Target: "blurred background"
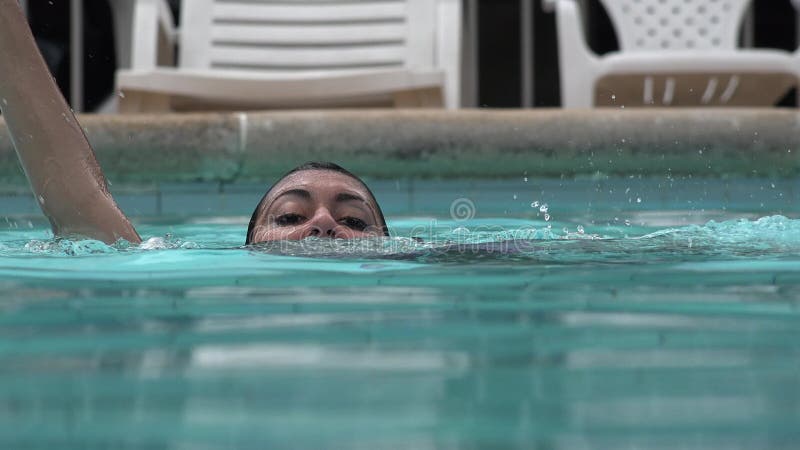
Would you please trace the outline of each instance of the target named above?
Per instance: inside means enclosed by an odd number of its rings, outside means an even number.
[[[462,106],[500,108],[557,107],[561,105],[555,15],[546,9],[545,0],[463,0],[463,25]],[[41,49],[63,92],[76,111],[102,112],[114,90],[114,74],[118,66],[125,63],[115,49],[115,40],[121,31],[114,28],[114,9],[127,7],[133,0],[29,0],[21,2],[27,11],[32,28]],[[753,0],[741,28],[740,45],[745,48],[770,48],[794,51],[800,42],[797,13],[790,0]],[[597,0],[578,0],[585,14],[588,45],[599,55],[618,50],[617,37],[606,12]],[[797,92],[793,89],[779,102],[779,106],[797,107]],[[169,5],[177,22],[180,17],[180,1],[170,0]]]

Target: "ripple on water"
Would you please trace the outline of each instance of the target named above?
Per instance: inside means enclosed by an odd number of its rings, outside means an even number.
[[[701,448],[790,448],[798,439],[797,356],[800,352],[800,263],[800,224],[774,215],[754,221],[709,222],[705,225],[646,230],[626,238],[624,225],[606,232],[584,224],[584,233],[560,233],[563,223],[549,229],[541,222],[460,223],[458,233],[441,226],[418,237],[413,221],[399,228],[398,237],[349,241],[317,240],[241,247],[242,224],[212,223],[140,228],[150,237],[140,246],[48,239],[45,230],[18,230],[0,233],[0,446],[4,448],[97,447],[108,448],[285,447],[286,441],[307,448],[484,448],[581,448],[589,442],[610,448],[684,448],[687,437]]]

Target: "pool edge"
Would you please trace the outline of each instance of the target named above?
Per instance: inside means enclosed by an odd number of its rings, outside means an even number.
[[[332,160],[367,178],[449,178],[531,176],[545,177],[623,175],[763,176],[784,177],[800,173],[800,113],[787,109],[619,109],[565,110],[561,109],[499,110],[322,110],[132,115],[80,115],[80,120],[109,179],[129,183],[204,181],[256,181],[269,179],[306,160]],[[9,185],[25,184],[4,123],[0,119],[0,180]]]

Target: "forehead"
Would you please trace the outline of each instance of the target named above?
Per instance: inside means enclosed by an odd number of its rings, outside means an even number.
[[[361,183],[352,177],[345,174],[329,170],[313,170],[304,170],[290,174],[277,183],[272,190],[267,201],[270,202],[275,199],[287,190],[301,188],[308,191],[315,197],[323,197],[331,195],[335,195],[344,191],[354,192],[359,194],[369,201],[371,197]]]

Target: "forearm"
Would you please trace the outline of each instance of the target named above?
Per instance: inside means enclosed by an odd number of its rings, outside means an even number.
[[[127,218],[118,207],[107,189],[105,179],[80,125],[58,89],[37,48],[17,0],[0,0],[0,107],[19,158],[35,196],[57,235],[77,234],[111,243],[121,238],[137,244],[140,238]]]

